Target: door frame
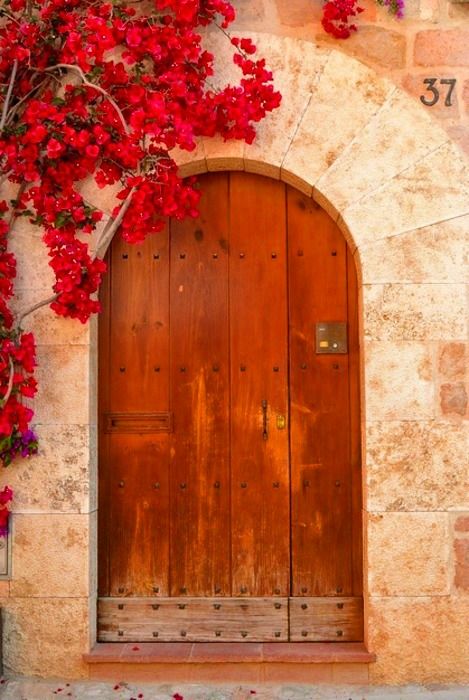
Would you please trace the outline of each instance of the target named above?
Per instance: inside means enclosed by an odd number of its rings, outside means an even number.
[[[363,400],[363,396],[361,388],[363,386],[362,377],[362,354],[360,351],[360,325],[361,293],[359,271],[356,264],[356,258],[353,253],[353,249],[350,248],[350,243],[344,235],[340,226],[334,221],[344,238],[348,250],[347,257],[354,266],[357,273],[357,288],[353,290],[356,295],[356,318],[352,320],[355,328],[355,335],[350,331],[350,338],[356,337],[358,346],[354,348],[349,349],[350,382],[349,386],[350,398],[350,418],[351,422],[350,427],[350,446],[351,462],[353,453],[357,448],[357,440],[360,445],[363,442],[360,434],[360,428],[355,423],[362,423]],[[350,471],[352,486],[359,477],[362,488],[356,488],[352,489],[352,494],[355,501],[351,501],[353,513],[356,506],[356,499],[359,498],[361,506],[360,511],[360,516],[357,520],[353,519],[354,527],[359,527],[360,531],[360,537],[356,536],[354,528],[352,528],[352,551],[351,549],[353,574],[352,576],[354,592],[357,588],[361,589],[360,595],[363,601],[365,600],[365,575],[363,563],[364,549],[363,528],[364,526],[362,514],[363,510],[363,461],[362,463],[361,452],[358,464],[355,468],[351,464]],[[223,168],[215,168],[211,170],[208,167],[202,171],[197,173],[201,175],[215,171],[221,173],[239,171],[239,168],[229,169]],[[352,323],[351,319],[350,310],[351,305],[350,298],[350,281],[346,279],[348,315],[349,323]],[[361,553],[361,568],[357,577],[357,553],[353,551],[358,549]],[[358,411],[353,412],[353,402],[352,398],[354,394],[358,401]],[[364,632],[366,635],[366,628],[363,610],[363,605],[361,605]],[[181,175],[186,176],[193,175],[192,170],[188,175],[185,169],[182,169]],[[318,599],[319,606],[322,600],[327,603],[328,598]],[[255,174],[265,178],[263,174],[256,172]],[[290,396],[290,386],[288,382],[288,396]],[[323,209],[323,207],[316,202],[317,207]],[[299,642],[287,642],[287,644],[296,644]],[[293,187],[293,189],[301,192],[298,187]],[[201,644],[206,643],[201,641],[193,644]],[[340,589],[337,589],[338,596],[340,596]],[[289,432],[289,445],[291,440],[291,436]],[[343,600],[338,597],[336,602]],[[290,186],[289,183],[285,182],[285,185]],[[352,600],[352,605],[354,608],[354,603]],[[248,173],[253,171],[246,170]],[[334,597],[329,599],[333,601]],[[112,241],[107,245],[110,246]],[[321,642],[314,642],[317,644]]]

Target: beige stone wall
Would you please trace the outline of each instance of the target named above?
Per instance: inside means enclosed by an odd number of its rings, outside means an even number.
[[[374,0],[361,0],[358,4],[366,10],[355,19],[359,30],[347,40],[337,40],[325,33],[321,25],[322,0],[237,0],[238,18],[235,28],[242,30],[268,32],[275,35],[299,38],[325,48],[334,48],[357,58],[404,89],[420,105],[420,95],[432,98],[422,81],[427,78],[447,79],[452,78],[457,80],[451,107],[444,106],[447,87],[440,86],[442,96],[436,105],[426,108],[441,124],[456,143],[469,153],[469,2],[465,0],[406,0],[405,19],[398,20],[376,4]]]
[[[282,107],[260,126],[258,141],[252,146],[208,141],[180,159],[184,174],[227,169],[244,169],[284,180],[315,198],[339,224],[355,254],[360,277],[363,402],[366,636],[378,660],[369,668],[373,683],[458,682],[468,681],[468,642],[463,623],[469,612],[467,556],[469,522],[467,390],[467,247],[469,216],[469,172],[467,159],[423,108],[387,79],[341,52],[302,41],[264,34],[254,37],[274,70],[284,98]],[[12,581],[0,584],[1,603],[5,609],[5,658],[7,670],[22,674],[86,676],[88,670],[80,658],[94,640],[96,583],[96,347],[94,326],[89,329],[41,311],[30,323],[38,335],[40,393],[36,403],[38,430],[42,439],[40,456],[8,471],[2,478],[15,486]],[[19,263],[19,307],[47,293],[50,279],[39,233],[20,223],[15,240]],[[220,54],[221,79],[229,78],[233,65],[222,57],[227,48],[220,34],[210,38]],[[87,198],[109,212],[111,197],[88,186]]]

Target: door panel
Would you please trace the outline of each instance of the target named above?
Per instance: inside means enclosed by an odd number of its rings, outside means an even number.
[[[292,595],[350,595],[352,591],[351,564],[351,482],[349,465],[350,441],[350,416],[347,355],[316,355],[315,327],[318,322],[347,321],[347,281],[346,277],[347,249],[345,241],[334,222],[311,200],[293,190],[288,190],[290,306],[290,365],[292,516]]]
[[[171,409],[174,415],[174,429],[171,435],[170,482],[171,502],[171,542],[170,561],[171,595],[230,595],[230,507],[229,468],[229,361],[228,288],[228,258],[226,242],[228,235],[228,175],[206,177],[199,221],[171,222]]]
[[[110,414],[120,414],[123,423],[133,421],[141,415],[168,410],[169,390],[168,378],[169,302],[168,231],[163,231],[157,240],[149,239],[141,246],[132,246],[117,238],[113,243],[109,279],[109,301],[101,323],[109,329],[109,340],[106,344],[108,354],[100,353],[100,377],[106,388],[102,393],[100,429],[102,454],[107,466],[105,477],[101,482],[103,494],[100,530],[108,534],[100,538],[101,549],[107,550],[107,567],[110,579],[104,584],[110,595],[150,595],[156,586],[163,593],[168,590],[167,562],[168,558],[168,434],[132,434],[124,425],[123,430],[108,431]],[[156,538],[159,547],[153,547]]]
[[[203,192],[198,220],[170,221],[165,231],[134,247],[115,238],[108,257],[110,270],[101,293],[99,392],[100,433],[99,516],[99,639],[103,641],[355,641],[362,638],[361,492],[357,280],[353,258],[340,231],[327,214],[310,199],[282,183],[246,173],[216,173],[200,178]],[[317,322],[348,322],[348,353],[316,354],[315,332]]]
[[[288,595],[290,574],[289,553],[289,492],[287,415],[288,409],[287,313],[285,189],[281,183],[235,172],[231,177],[230,304],[231,336],[231,383],[232,546],[233,594],[257,596]],[[280,430],[276,427],[276,416],[284,416],[285,428]]]

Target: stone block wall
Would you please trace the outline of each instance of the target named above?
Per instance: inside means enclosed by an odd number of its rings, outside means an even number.
[[[325,33],[320,23],[322,0],[237,0],[238,20],[234,27],[247,31],[257,31],[298,38],[315,43],[321,47],[333,47],[359,59],[406,90],[420,105],[420,96],[424,96],[427,102],[433,98],[423,81],[428,78],[437,78],[435,86],[441,93],[438,103],[426,109],[438,120],[455,142],[469,153],[469,2],[453,0],[406,0],[405,19],[398,20],[388,14],[386,8],[378,7],[373,0],[363,0],[358,4],[366,10],[355,19],[359,30],[347,40],[336,40]],[[444,106],[449,85],[439,84],[441,79],[456,79],[455,89],[451,97],[452,106]]]

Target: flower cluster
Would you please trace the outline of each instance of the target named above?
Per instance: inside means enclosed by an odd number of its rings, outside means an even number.
[[[355,24],[350,22],[350,18],[355,16],[364,10],[357,5],[357,0],[328,0],[323,7],[322,25],[326,32],[337,38],[344,39],[349,37],[357,28]]]
[[[6,202],[0,202],[0,410],[0,460],[6,467],[18,453],[24,456],[37,452],[37,438],[29,428],[29,424],[34,412],[23,404],[23,398],[32,398],[36,392],[36,381],[33,375],[35,364],[35,343],[31,333],[23,333],[13,327],[13,317],[7,304],[13,295],[13,281],[16,275],[16,264],[14,256],[7,249],[7,240],[8,224],[4,216],[9,213]]]
[[[10,503],[13,497],[13,493],[11,489],[6,485],[0,493],[0,536],[4,536],[8,534],[9,507],[9,503]]]
[[[352,32],[357,31],[357,26],[349,20],[365,10],[358,6],[358,0],[327,0],[323,7],[322,26],[327,33],[339,39],[345,39],[351,36]],[[376,0],[377,3],[388,8],[389,12],[399,18],[404,17],[405,0]]]
[[[0,14],[0,182],[8,181],[19,189],[15,202],[0,203],[0,460],[6,465],[17,455],[27,455],[36,451],[36,438],[29,428],[33,410],[22,401],[35,395],[33,337],[21,329],[24,318],[40,304],[24,312],[15,326],[8,304],[13,292],[15,258],[6,248],[11,216],[24,216],[41,227],[55,278],[50,305],[55,313],[85,322],[100,309],[97,294],[106,267],[104,261],[90,251],[90,234],[96,234],[101,215],[81,195],[83,181],[93,178],[98,187],[118,186],[117,204],[112,218],[101,231],[96,249],[118,229],[127,241],[137,243],[161,230],[167,217],[196,216],[200,193],[194,180],[182,181],[173,157],[174,149],[194,150],[197,137],[221,135],[226,139],[241,139],[251,143],[255,135],[255,125],[280,104],[280,94],[273,89],[272,76],[250,40],[232,39],[234,60],[240,71],[239,82],[215,90],[210,80],[214,73],[214,57],[203,45],[199,28],[214,24],[224,33],[236,14],[228,0],[154,0],[143,5],[124,0],[93,2],[82,0],[4,0]]]
[[[404,17],[405,4],[405,0],[377,0],[378,4],[388,8],[389,12],[394,15],[400,19]]]

